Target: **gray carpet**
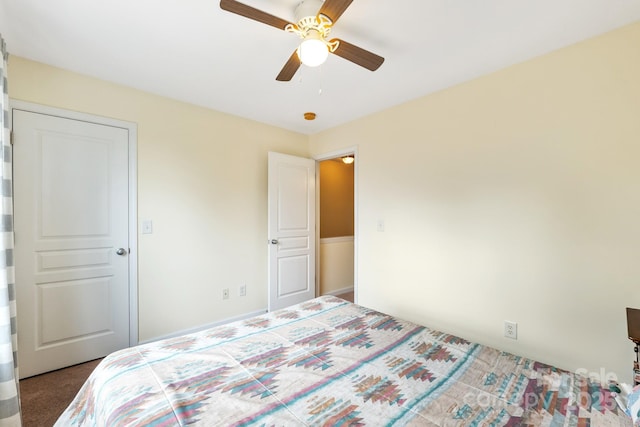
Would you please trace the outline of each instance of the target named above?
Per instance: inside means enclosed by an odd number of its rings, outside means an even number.
[[[93,361],[24,379],[19,381],[23,427],[51,427],[60,415],[71,402],[82,385],[101,359]]]

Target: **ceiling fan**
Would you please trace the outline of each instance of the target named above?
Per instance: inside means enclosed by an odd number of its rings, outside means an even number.
[[[329,53],[332,53],[372,71],[377,70],[384,61],[384,58],[366,50],[337,38],[326,40],[332,27],[354,0],[303,0],[297,7],[295,12],[297,23],[292,23],[235,0],[221,0],[219,5],[222,9],[271,26],[296,34],[304,40],[288,60],[276,78],[279,81],[290,81],[298,70],[301,63],[310,66],[317,66],[325,61]]]

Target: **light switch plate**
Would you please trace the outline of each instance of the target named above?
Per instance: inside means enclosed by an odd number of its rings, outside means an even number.
[[[151,220],[147,219],[146,219],[142,221],[142,234],[152,234],[153,232],[153,225]]]

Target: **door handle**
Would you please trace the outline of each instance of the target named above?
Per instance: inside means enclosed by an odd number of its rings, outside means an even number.
[[[271,239],[270,242],[270,244],[275,245],[276,245],[280,242],[276,239]]]
[[[120,248],[116,250],[116,254],[122,256],[124,256],[127,252],[128,251],[123,248]]]

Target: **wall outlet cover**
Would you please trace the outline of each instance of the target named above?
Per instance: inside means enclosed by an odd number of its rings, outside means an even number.
[[[517,339],[517,323],[515,322],[509,321],[505,321],[504,324],[504,336],[508,338],[515,339]]]

